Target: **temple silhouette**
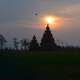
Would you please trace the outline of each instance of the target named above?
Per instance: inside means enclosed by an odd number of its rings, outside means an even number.
[[[50,29],[49,24],[47,24],[45,32],[43,34],[40,45],[42,50],[55,50],[53,49],[57,48],[57,46],[55,42],[55,39],[52,34]]]
[[[47,24],[46,29],[43,34],[41,39],[40,46],[37,40],[35,34],[33,37],[30,43],[29,50],[32,51],[39,51],[37,50],[46,51],[52,51],[57,48],[57,46],[55,42],[55,40],[52,34],[50,29],[49,24]]]

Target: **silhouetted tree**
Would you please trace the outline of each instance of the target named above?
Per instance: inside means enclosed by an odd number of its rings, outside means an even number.
[[[22,49],[26,49],[25,50],[27,49],[29,44],[29,40],[28,39],[25,39],[21,40],[21,45]]]
[[[7,42],[5,38],[1,33],[0,36],[0,49],[4,49],[3,48]]]
[[[15,38],[13,39],[14,49],[16,49],[17,50],[19,46],[19,42],[18,42],[17,38]]]
[[[49,25],[47,25],[46,29],[41,40],[41,44],[40,45],[42,50],[48,50],[46,51],[50,50],[54,50],[57,46],[54,39],[50,30]]]
[[[39,49],[39,45],[37,41],[36,36],[34,35],[30,43],[29,48],[30,51],[38,51]]]

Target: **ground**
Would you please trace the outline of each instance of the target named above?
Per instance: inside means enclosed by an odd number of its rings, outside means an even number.
[[[4,80],[6,79],[11,80],[17,79],[18,80],[18,79],[21,80],[60,80],[58,79],[65,80],[80,80],[80,52],[74,51],[70,52],[72,51],[55,51],[53,52],[24,52],[18,53],[20,52],[10,53],[1,53],[0,56],[0,78]]]

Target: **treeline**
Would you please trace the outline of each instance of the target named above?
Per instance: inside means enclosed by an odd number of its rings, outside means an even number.
[[[19,39],[15,38],[13,40],[13,46],[14,48],[13,49],[6,47],[5,47],[8,42],[4,36],[2,35],[0,35],[0,50],[18,50],[22,51],[20,50],[24,51],[22,50],[33,51],[53,51],[57,49],[65,49],[65,47],[62,47],[57,45],[53,36],[49,27],[49,25],[47,25],[46,30],[45,30],[41,39],[40,45],[38,42],[35,35],[33,37],[31,41],[30,41],[27,39],[17,40]],[[75,47],[70,46],[71,47],[66,47],[66,49],[72,49]],[[79,48],[76,47],[78,50]]]

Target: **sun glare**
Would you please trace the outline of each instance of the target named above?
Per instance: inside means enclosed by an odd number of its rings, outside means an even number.
[[[49,24],[50,28],[53,29],[58,29],[62,26],[60,25],[63,25],[64,21],[62,20],[64,19],[58,16],[51,16],[49,15],[45,16],[45,14],[42,18],[42,24],[46,25]]]
[[[48,25],[49,24],[55,23],[55,18],[54,18],[50,16],[46,17],[45,19]]]

